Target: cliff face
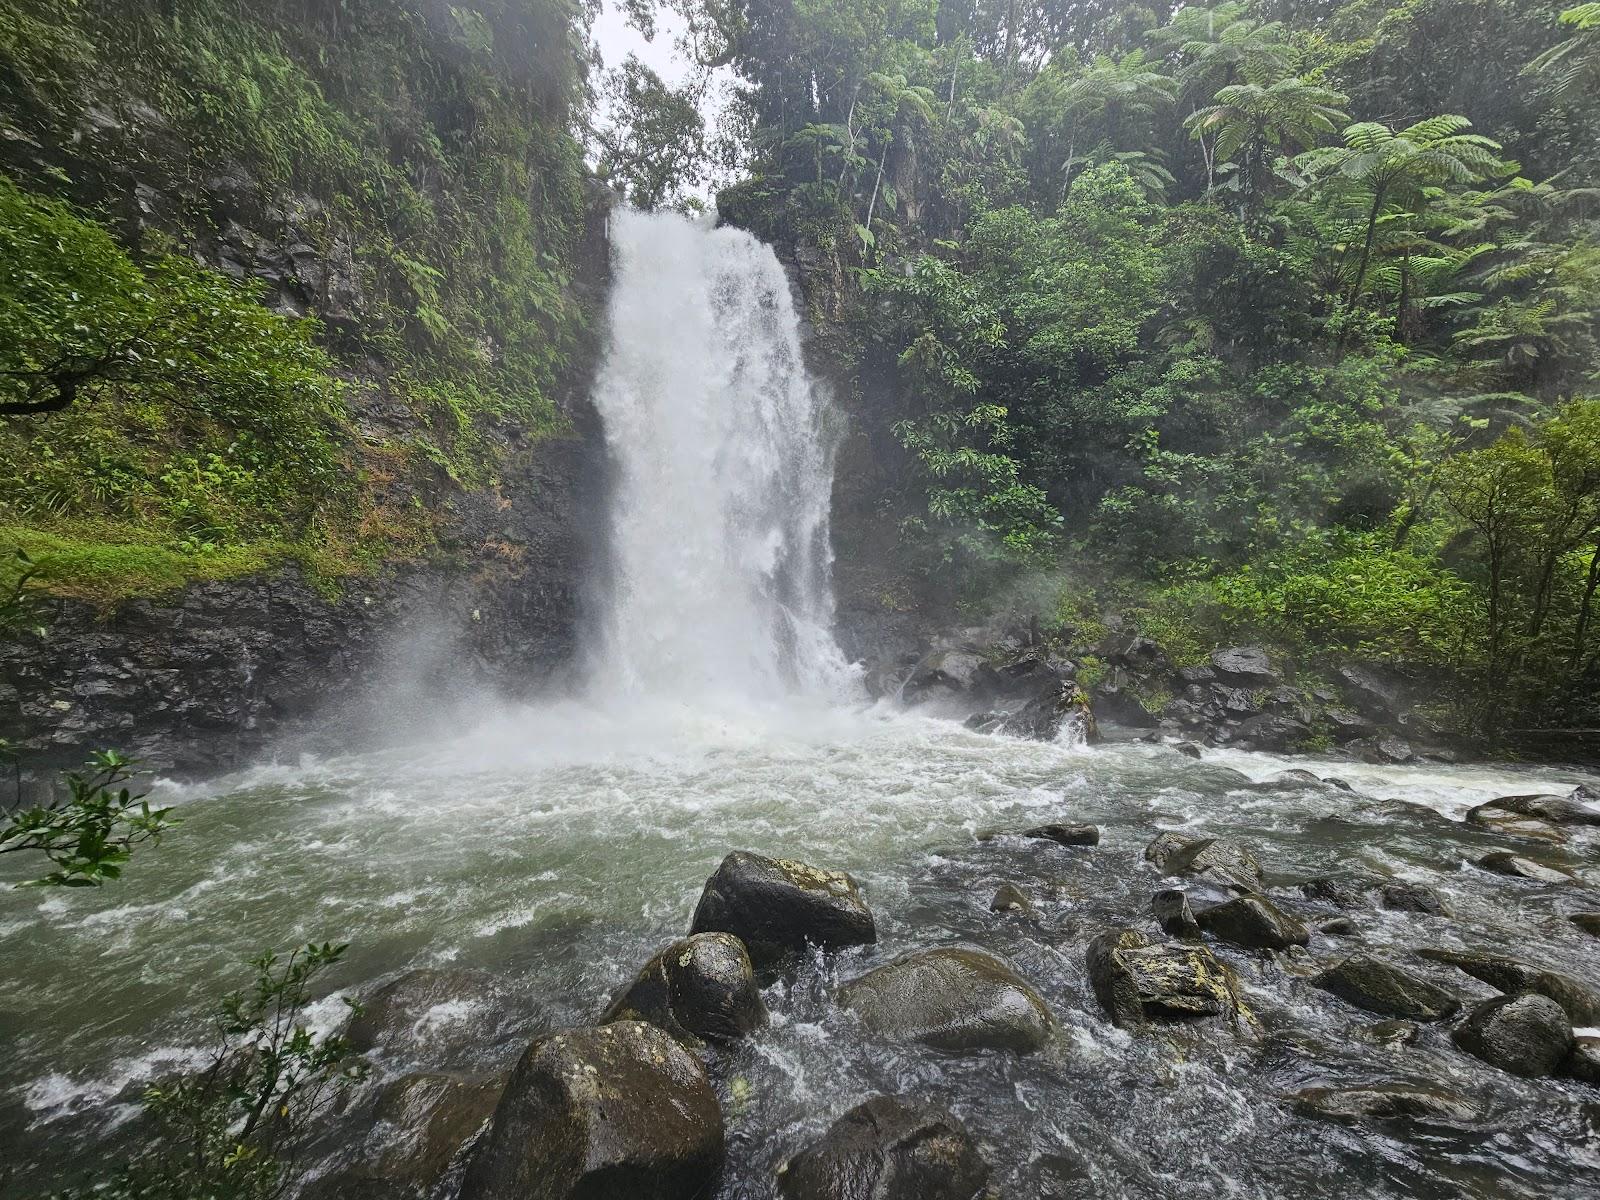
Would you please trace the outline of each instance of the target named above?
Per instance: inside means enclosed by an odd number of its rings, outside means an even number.
[[[588,181],[571,127],[582,80],[580,9],[566,0],[440,4],[430,0],[346,0],[337,7],[268,0],[247,8],[211,0],[128,6],[117,0],[21,0],[0,25],[0,171],[26,194],[65,201],[143,264],[176,257],[247,288],[288,322],[310,317],[340,398],[330,435],[338,473],[325,504],[269,504],[217,395],[202,422],[120,378],[64,413],[0,419],[0,553],[21,545],[40,565],[45,633],[0,640],[0,732],[38,769],[75,764],[92,748],[119,748],[162,770],[197,773],[224,769],[285,740],[315,746],[394,729],[370,714],[437,709],[441,700],[559,686],[577,646],[582,584],[604,507],[605,454],[588,398],[609,275],[605,220],[612,197]],[[157,583],[119,564],[160,561]]]

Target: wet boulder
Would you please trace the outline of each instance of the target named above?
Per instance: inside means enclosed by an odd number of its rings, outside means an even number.
[[[645,1022],[625,1021],[555,1034],[533,1042],[517,1065],[494,1112],[488,1132],[469,1163],[458,1200],[698,1200],[714,1191],[724,1160],[724,1128],[718,1100],[698,1060],[663,1031]]]
[[[1186,940],[1198,940],[1201,935],[1201,928],[1190,907],[1186,893],[1177,889],[1166,889],[1156,893],[1152,899],[1151,908],[1158,925],[1167,935]]]
[[[1312,735],[1312,730],[1306,723],[1290,715],[1279,713],[1264,713],[1248,717],[1232,731],[1231,741],[1242,748],[1264,751],[1285,752],[1299,749]]]
[[[1334,877],[1318,877],[1301,883],[1298,890],[1306,899],[1330,905],[1340,909],[1355,909],[1367,906],[1366,889],[1359,883],[1353,880]]]
[[[1477,860],[1477,866],[1493,873],[1543,883],[1570,883],[1573,877],[1565,870],[1544,864],[1506,850],[1491,851]]]
[[[1064,846],[1075,847],[1089,847],[1098,845],[1100,838],[1100,829],[1092,824],[1048,824],[1027,830],[1023,835],[1028,838],[1053,841]]]
[[[988,1181],[989,1169],[962,1121],[940,1106],[881,1095],[862,1103],[841,1116],[820,1138],[785,1163],[779,1170],[779,1194],[786,1200],[972,1200]]]
[[[844,985],[837,994],[840,1005],[853,1013],[874,1033],[898,1040],[915,1041],[957,1054],[988,1049],[1033,1052],[1045,1044],[1056,1021],[1038,991],[1004,962],[982,951],[961,947],[946,947],[906,954]]]
[[[1495,998],[1478,1005],[1453,1033],[1454,1043],[1463,1050],[1507,1072],[1526,1077],[1542,1077],[1552,1074],[1563,1065],[1574,1045],[1574,1034],[1566,1014],[1554,1000],[1542,995],[1526,994]]]
[[[876,942],[875,921],[854,880],[843,872],[819,869],[793,860],[777,859],[742,851],[729,854],[707,881],[693,918],[690,933],[727,932],[742,940],[751,959],[758,964],[776,963],[813,945],[834,949]]]
[[[1427,915],[1448,916],[1448,909],[1443,899],[1435,889],[1413,881],[1397,880],[1382,886],[1380,895],[1383,907],[1393,911],[1407,911]]]
[[[495,1039],[484,1035],[506,1020],[510,1001],[504,986],[494,977],[483,972],[460,969],[419,968],[402,973],[360,997],[360,1011],[353,1018],[344,1036],[358,1053],[402,1054],[436,1065],[456,1067],[479,1058],[485,1046]]]
[[[1559,1070],[1561,1075],[1591,1084],[1600,1085],[1600,1037],[1583,1036],[1575,1038],[1573,1048]]]
[[[1211,655],[1210,664],[1217,678],[1235,686],[1255,688],[1276,686],[1282,680],[1273,668],[1266,651],[1258,647],[1234,647],[1215,651]]]
[[[1202,760],[1204,756],[1204,750],[1200,745],[1192,741],[1181,741],[1174,744],[1172,748],[1176,753],[1193,760]]]
[[[371,1167],[373,1175],[427,1187],[442,1177],[452,1158],[493,1113],[505,1081],[444,1074],[418,1073],[395,1080],[381,1092],[374,1114],[394,1135]]]
[[[1222,838],[1195,838],[1169,831],[1159,835],[1145,849],[1145,857],[1165,875],[1189,875],[1217,882],[1238,891],[1259,892],[1262,887],[1261,867],[1253,854],[1242,844]]]
[[[1505,956],[1425,948],[1417,951],[1418,957],[1454,966],[1506,994],[1533,993],[1548,997],[1561,1006],[1574,1025],[1600,1025],[1600,993],[1583,982],[1563,973],[1530,965]]]
[[[999,731],[1009,735],[1043,741],[1055,741],[1064,731],[1090,744],[1099,741],[1099,730],[1089,699],[1080,686],[1069,680],[1063,680],[1006,718]]]
[[[1222,940],[1247,949],[1282,951],[1293,945],[1305,946],[1309,944],[1310,936],[1307,927],[1295,917],[1284,912],[1264,896],[1250,894],[1200,911],[1196,918],[1202,930]]]
[[[1233,973],[1203,946],[1188,944],[1152,944],[1142,934],[1132,930],[1112,930],[1091,940],[1086,955],[1088,973],[1095,995],[1113,1023],[1122,1028],[1140,1028],[1152,1022],[1170,1022],[1222,1016],[1234,1019],[1243,1011]]]
[[[1028,913],[1033,911],[1033,905],[1027,893],[1015,884],[1005,883],[997,889],[990,903],[990,910],[994,912],[1007,913]]]
[[[1497,814],[1507,814],[1518,817],[1534,819],[1556,825],[1577,825],[1600,826],[1600,812],[1577,798],[1576,794],[1560,795],[1538,794],[1501,797],[1477,806],[1469,811],[1466,820],[1476,824],[1491,824]]]
[[[1318,927],[1319,932],[1336,937],[1354,937],[1358,935],[1359,931],[1355,922],[1348,917],[1340,917],[1325,922]]]
[[[600,1017],[600,1025],[622,1020],[647,1020],[689,1045],[732,1042],[767,1023],[767,1011],[754,979],[752,965],[742,942],[732,934],[718,932],[697,934],[672,944],[654,956]]]
[[[1290,1097],[1293,1108],[1302,1115],[1343,1122],[1370,1120],[1380,1122],[1422,1122],[1448,1124],[1471,1124],[1483,1120],[1486,1114],[1480,1106],[1458,1094],[1441,1089],[1413,1084],[1384,1082],[1352,1087],[1319,1087],[1302,1090]]]
[[[1460,1008],[1457,998],[1428,981],[1417,977],[1380,959],[1364,954],[1355,954],[1322,972],[1312,980],[1312,984],[1355,1006],[1384,1016],[1424,1021],[1444,1020]]]

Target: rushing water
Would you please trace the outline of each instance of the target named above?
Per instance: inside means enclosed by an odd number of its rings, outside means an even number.
[[[954,1108],[977,1134],[1006,1198],[1574,1197],[1592,1195],[1600,1169],[1600,1090],[1561,1080],[1521,1081],[1464,1056],[1435,1028],[1408,1049],[1382,1048],[1359,1036],[1374,1020],[1308,985],[1308,976],[1354,946],[1375,951],[1473,998],[1489,989],[1411,956],[1423,945],[1505,951],[1600,983],[1595,947],[1565,916],[1600,904],[1589,880],[1553,887],[1490,875],[1469,864],[1506,840],[1461,822],[1468,806],[1495,795],[1565,789],[1583,777],[1557,768],[1375,767],[1220,753],[1196,763],[1155,745],[1084,747],[1003,739],[856,699],[827,629],[828,407],[801,370],[794,313],[772,254],[741,233],[701,231],[674,217],[619,216],[612,350],[597,392],[619,468],[614,561],[596,611],[595,686],[584,700],[511,711],[439,745],[257,767],[203,787],[161,786],[184,820],[161,846],[138,854],[124,881],[98,891],[9,891],[0,896],[0,1195],[25,1196],[101,1157],[127,1128],[138,1083],[192,1063],[206,1012],[260,947],[347,938],[353,947],[316,1019],[332,1027],[349,995],[409,967],[450,965],[492,971],[508,990],[496,1007],[445,1006],[410,1047],[380,1057],[371,1087],[414,1067],[504,1070],[538,1030],[591,1021],[653,951],[685,931],[703,880],[731,848],[780,854],[854,872],[878,918],[880,946],[809,962],[766,987],[772,1025],[710,1062],[729,1125],[729,1165],[717,1200],[771,1198],[774,1167],[846,1108],[880,1091],[928,1096]],[[1262,1029],[1133,1036],[1110,1027],[1086,985],[1083,948],[1102,928],[1143,927],[1159,879],[1140,852],[1162,828],[1236,836],[1258,850],[1272,886],[1314,919],[1291,885],[1316,874],[1365,872],[1427,882],[1447,895],[1450,919],[1366,909],[1353,940],[1316,935],[1308,954],[1271,959],[1217,948],[1239,971]],[[1060,1034],[1042,1054],[959,1056],[872,1041],[829,1001],[834,984],[902,951],[961,941],[1004,955],[1033,980],[1060,1018]],[[1282,1097],[1306,1085],[1394,1079],[1432,1082],[1486,1103],[1492,1119],[1476,1129],[1340,1127],[1295,1116]],[[1099,823],[1102,845],[1079,851],[1008,835],[1051,819]],[[1000,881],[1023,884],[1038,905],[1032,918],[997,916],[987,906]],[[1540,854],[1592,874],[1596,840],[1586,831]],[[1355,790],[1272,780],[1288,765],[1344,776]],[[441,1060],[439,1026],[470,1030],[468,1049]]]
[[[826,398],[804,369],[796,315],[785,274],[771,249],[739,229],[704,230],[675,215],[622,211],[611,220],[616,276],[610,307],[611,344],[594,395],[619,472],[612,518],[612,568],[602,576],[592,688],[603,701],[662,696],[703,704],[838,692],[849,674],[831,635],[832,601],[828,580],[833,437]]]

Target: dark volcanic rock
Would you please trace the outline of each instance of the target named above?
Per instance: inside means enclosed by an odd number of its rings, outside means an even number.
[[[1460,1009],[1459,1001],[1448,992],[1381,960],[1362,953],[1349,957],[1315,977],[1313,984],[1356,1006],[1381,1015],[1414,1020],[1435,1021],[1447,1018]]]
[[[944,1108],[882,1095],[857,1106],[838,1119],[822,1137],[785,1163],[779,1172],[779,1191],[784,1200],[972,1200],[988,1179],[988,1167],[962,1122]]]
[[[1491,852],[1476,861],[1480,868],[1497,874],[1544,883],[1570,883],[1573,877],[1562,869],[1545,865],[1509,851],[1501,850]]]
[[[1533,993],[1548,997],[1560,1005],[1574,1025],[1600,1025],[1600,993],[1572,976],[1528,964],[1503,956],[1425,948],[1417,951],[1419,957],[1454,966],[1506,994]]]
[[[723,1123],[717,1098],[697,1059],[664,1032],[646,1023],[625,1021],[597,1028],[572,1030],[535,1041],[517,1065],[496,1108],[487,1135],[469,1164],[458,1200],[699,1200],[713,1191],[725,1157]]]
[[[1005,883],[998,888],[990,903],[990,910],[995,912],[1018,913],[1032,912],[1033,906],[1026,892],[1015,884]]]
[[[1283,950],[1292,945],[1308,946],[1310,939],[1309,931],[1303,923],[1280,909],[1265,897],[1251,894],[1219,905],[1200,910],[1196,919],[1203,930],[1223,940],[1248,949],[1269,950]]]
[[[1031,829],[1025,832],[1024,836],[1035,839],[1050,840],[1065,846],[1078,847],[1086,847],[1098,845],[1100,838],[1099,828],[1089,824],[1049,824]]]
[[[1166,889],[1155,894],[1152,900],[1152,912],[1158,924],[1167,935],[1187,940],[1195,940],[1201,936],[1201,928],[1189,905],[1187,896],[1181,889]]]
[[[1010,735],[1044,741],[1054,741],[1064,729],[1070,730],[1090,744],[1099,740],[1099,731],[1089,700],[1080,687],[1071,681],[1063,681],[1028,703],[1004,721],[1000,730]]]
[[[1272,667],[1267,653],[1259,647],[1237,647],[1215,651],[1211,656],[1211,664],[1218,677],[1236,685],[1250,687],[1270,687],[1280,682],[1280,677]]]
[[[1408,881],[1398,880],[1384,885],[1380,891],[1383,907],[1390,910],[1415,912],[1427,915],[1448,915],[1447,907],[1437,891],[1425,885]]]
[[[1440,1089],[1404,1083],[1381,1083],[1355,1087],[1309,1088],[1289,1098],[1295,1109],[1303,1115],[1341,1121],[1375,1120],[1380,1121],[1419,1121],[1455,1124],[1471,1124],[1482,1120],[1486,1115],[1481,1107],[1454,1093]]]
[[[671,944],[652,958],[635,979],[611,1004],[598,1023],[605,1024],[621,1020],[645,1020],[667,1031],[680,1041],[717,1043],[733,1041],[766,1023],[767,1011],[753,977],[752,965],[742,942],[731,933],[701,933]]]
[[[769,858],[749,852],[729,853],[706,883],[692,922],[691,933],[728,932],[740,938],[756,964],[774,963],[811,945],[832,949],[876,942],[875,922],[853,879],[843,872],[823,870],[795,861]]]
[[[999,1049],[1027,1052],[1043,1047],[1055,1023],[1050,1010],[1034,988],[1001,960],[975,949],[951,947],[909,953],[848,983],[837,994],[841,1006],[857,1014],[870,1030],[892,1038],[917,1041],[951,1052]]]
[[[1115,930],[1097,936],[1089,944],[1086,956],[1089,977],[1098,1000],[1116,1026],[1135,1029],[1153,1021],[1172,1021],[1219,1016],[1236,1017],[1243,1011],[1232,972],[1203,946],[1169,944],[1152,946],[1142,934],[1129,930]]]
[[[1527,1077],[1545,1076],[1559,1070],[1575,1044],[1572,1027],[1565,1013],[1555,1001],[1545,996],[1528,995],[1501,997],[1487,1001],[1475,1008],[1452,1036],[1460,1048],[1507,1072]]]

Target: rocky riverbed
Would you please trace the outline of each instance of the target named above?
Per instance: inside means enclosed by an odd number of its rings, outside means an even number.
[[[121,889],[79,897],[10,893],[0,919],[12,1039],[1,1122],[15,1193],[69,1173],[75,1149],[130,1135],[135,1079],[182,1068],[194,1019],[256,945],[333,935],[355,942],[344,979],[316,1013],[333,1028],[348,994],[366,1003],[350,1034],[376,1070],[328,1129],[309,1191],[321,1197],[568,1196],[610,1179],[617,1197],[1161,1197],[1182,1195],[1575,1197],[1600,1170],[1600,1096],[1591,1037],[1600,1023],[1600,893],[1592,777],[1563,770],[1372,764],[1161,744],[1078,745],[1030,740],[891,711],[748,713],[728,719],[562,710],[528,713],[442,749],[260,769],[203,790],[168,789],[187,822]],[[80,967],[69,981],[50,968],[65,954]]]

